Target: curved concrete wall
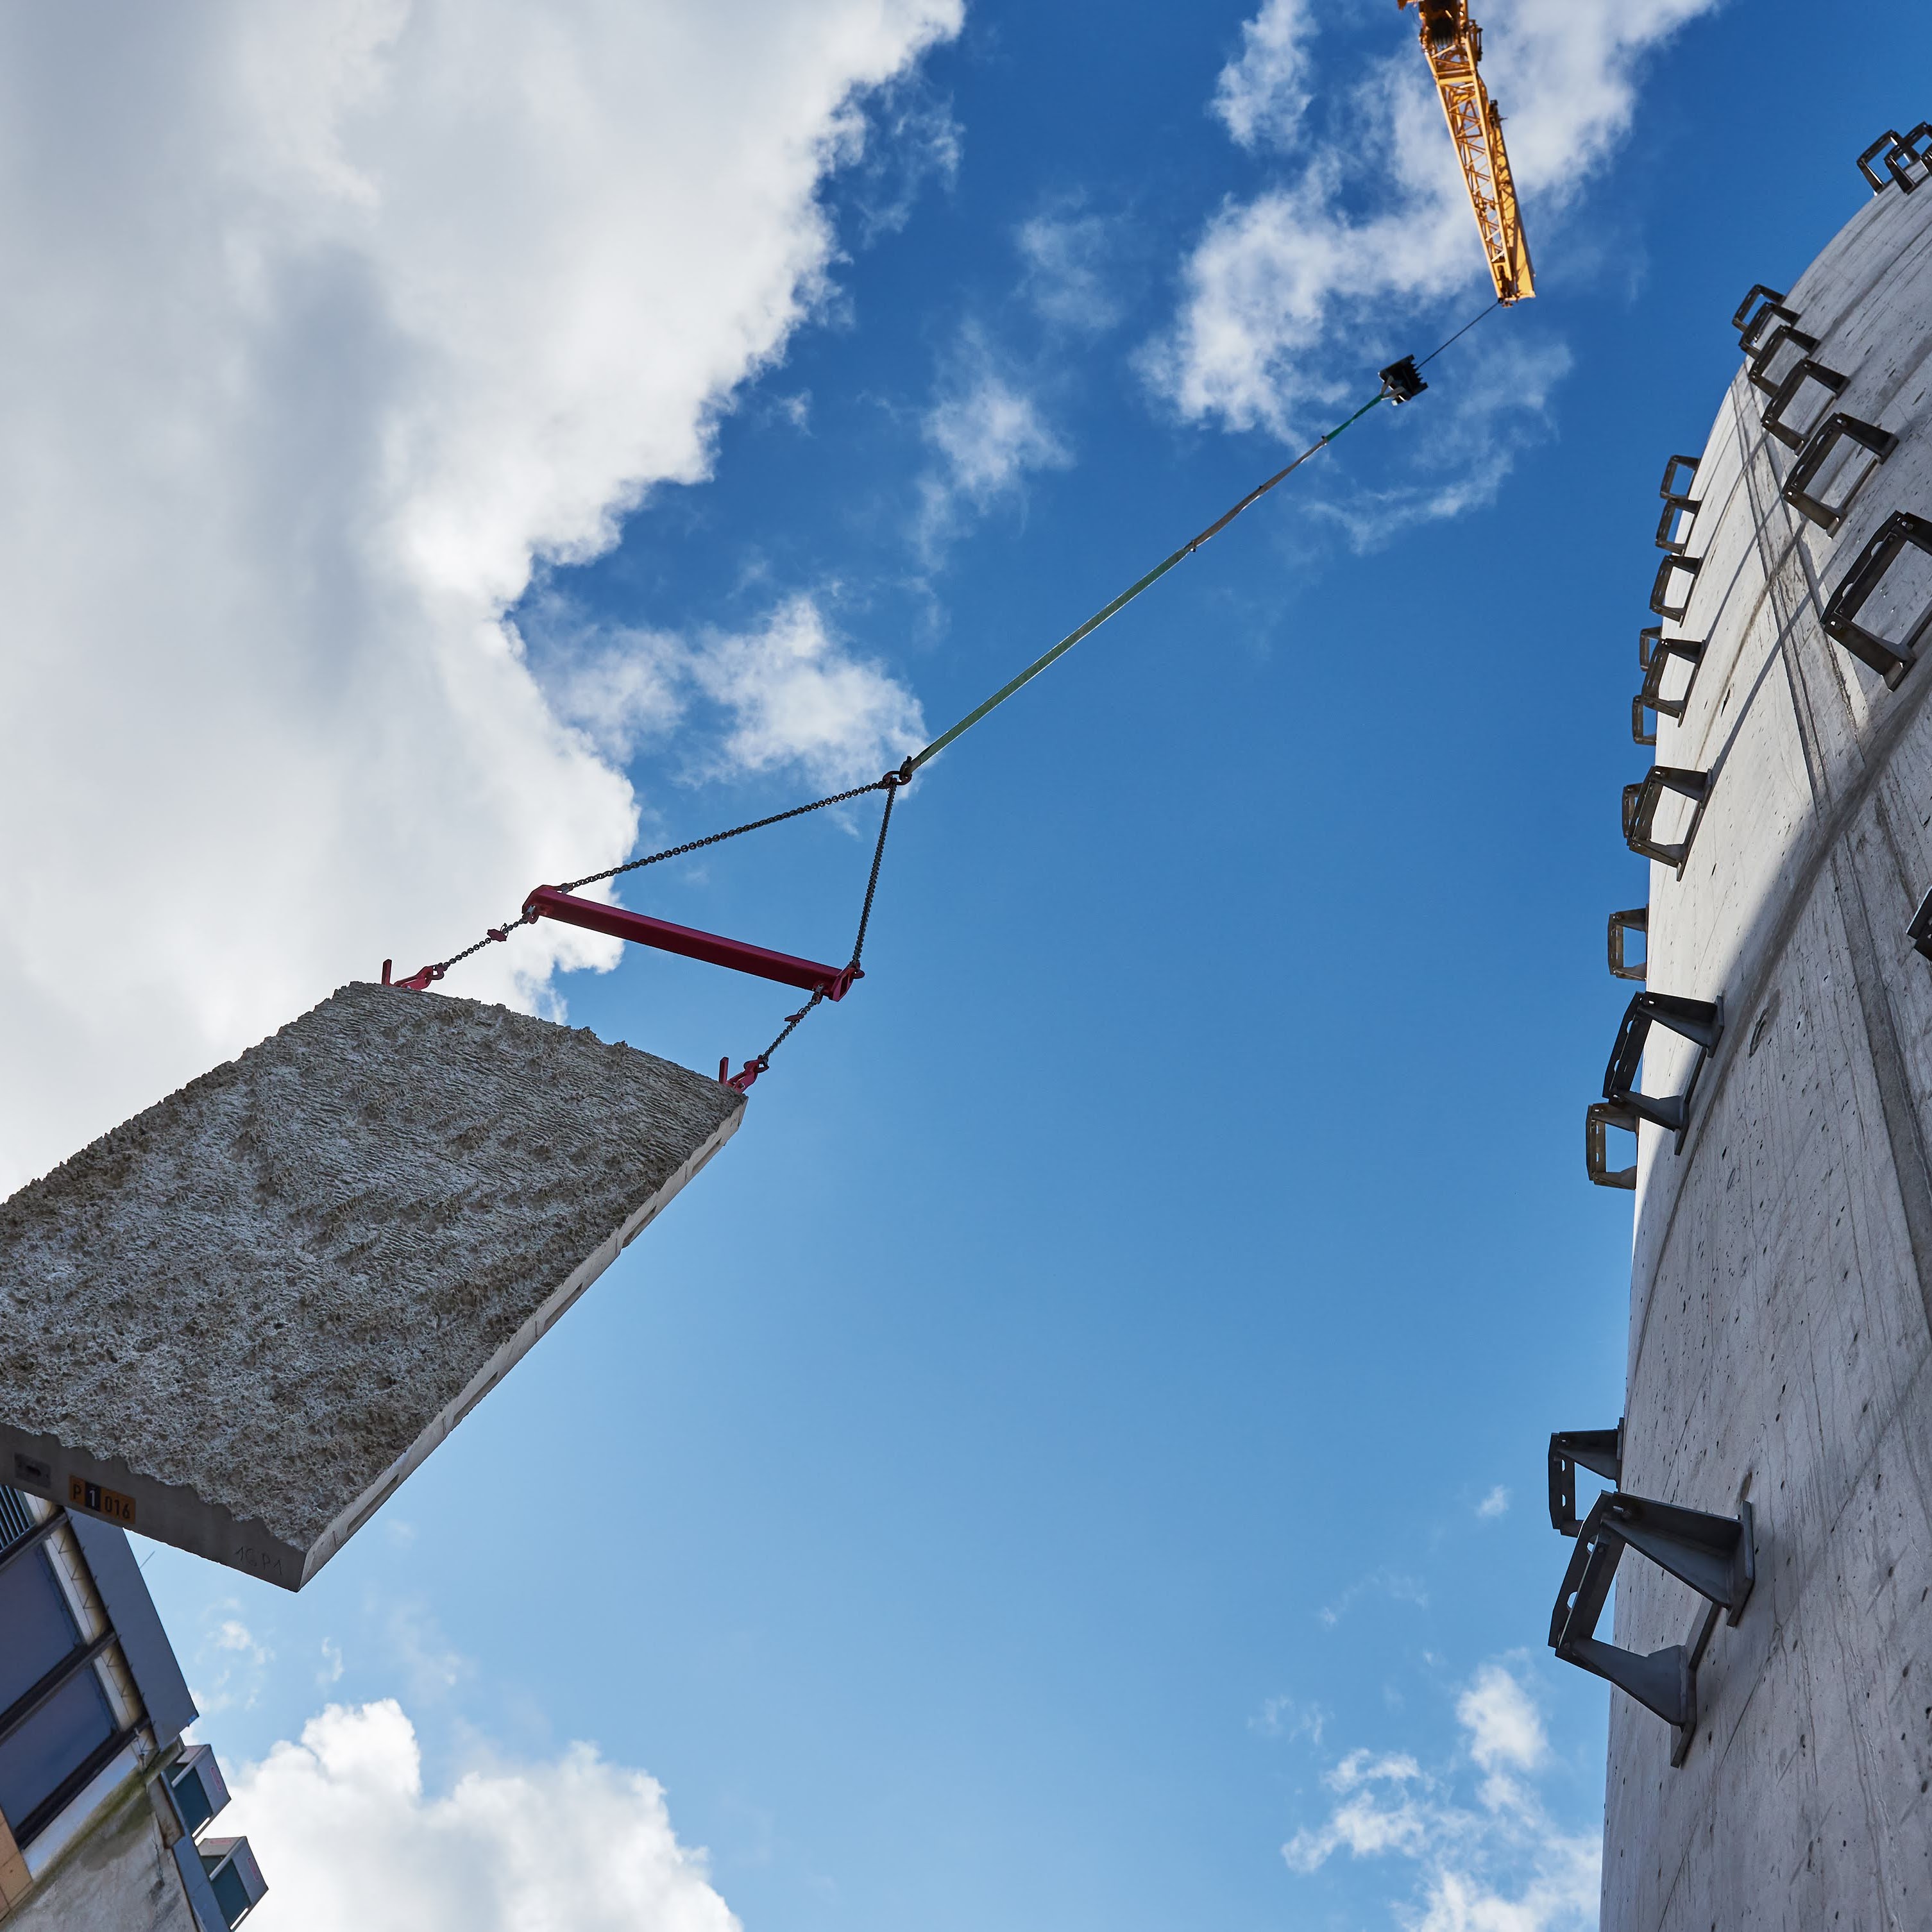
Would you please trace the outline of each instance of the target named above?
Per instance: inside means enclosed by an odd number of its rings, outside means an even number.
[[[1869,201],[1786,296],[1818,362],[1849,379],[1832,405],[1898,436],[1829,535],[1783,499],[1795,454],[1764,430],[1765,394],[1738,374],[1698,464],[1688,554],[1702,560],[1684,615],[1665,633],[1708,640],[1683,718],[1659,721],[1657,762],[1712,774],[1708,800],[1682,874],[1652,865],[1648,989],[1724,1001],[1725,1033],[1697,1088],[1685,1142],[1646,1125],[1639,1151],[1624,1489],[1726,1516],[1748,1496],[1756,1516],[1757,1585],[1738,1627],[1720,1625],[1698,1676],[1699,1727],[1682,1767],[1670,1768],[1671,1730],[1622,1693],[1612,1691],[1603,1916],[1606,1932],[1932,1926],[1932,966],[1906,939],[1907,922],[1932,881],[1932,662],[1907,670],[1895,691],[1825,634],[1824,607],[1882,522],[1900,508],[1932,516],[1932,188],[1892,188]],[[1702,1605],[1685,1587],[1631,1554],[1618,1571],[1615,1641],[1641,1652],[1688,1640]],[[1694,1050],[1659,1030],[1644,1070],[1646,1092],[1676,1091]],[[1932,572],[1908,554],[1885,595],[1910,605],[1897,636],[1932,598]]]

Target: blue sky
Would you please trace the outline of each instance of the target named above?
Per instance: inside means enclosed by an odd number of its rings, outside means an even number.
[[[491,1792],[572,1845],[587,1818],[682,1876],[620,1922],[694,1928],[718,1922],[677,1846],[708,1848],[708,1886],[752,1932],[1487,1923],[1484,1899],[1520,1901],[1526,1928],[1590,1923],[1606,1689],[1542,1646],[1566,1554],[1540,1497],[1544,1442],[1620,1412],[1630,1205],[1582,1174],[1581,1119],[1626,995],[1604,968],[1606,914],[1643,902],[1644,872],[1616,833],[1618,792],[1646,761],[1627,736],[1659,476],[1698,447],[1736,363],[1728,317],[1748,286],[1784,285],[1855,211],[1869,140],[1922,118],[1932,29],[1894,8],[1594,4],[1495,8],[1484,70],[1510,128],[1540,292],[1428,370],[1413,407],[1372,416],[922,775],[900,808],[868,944],[868,979],[785,1049],[722,1158],[299,1598],[171,1552],[146,1571],[238,1781],[272,1885],[262,1927],[340,1923],[299,1890],[305,1860],[448,1845]],[[868,776],[936,731],[1372,392],[1376,369],[1427,351],[1488,300],[1439,122],[1415,113],[1411,20],[1388,5],[1036,5],[837,12],[848,65],[799,81],[778,267],[740,290],[695,221],[663,239],[664,273],[710,306],[610,296],[598,336],[602,249],[682,203],[739,135],[718,125],[585,164],[598,184],[548,183],[582,230],[577,259],[550,254],[542,195],[475,245],[505,338],[586,365],[583,424],[557,449],[524,416],[424,379],[388,418],[430,424],[465,476],[504,451],[508,482],[390,514],[436,596],[508,610],[517,646],[502,664],[398,644],[355,689],[448,691],[452,716],[515,673],[501,761],[536,773],[493,832],[496,795],[420,708],[300,740],[298,802],[268,848],[194,848],[262,904],[300,896],[275,930],[245,906],[87,983],[96,1012],[142,1018],[143,1058],[99,1047],[101,1073],[73,1100],[24,1038],[16,1078],[46,1106],[8,1128],[22,1172],[392,952],[404,965],[465,942],[538,876],[609,863],[634,796],[643,838],[671,843]],[[305,479],[290,489],[323,534],[237,592],[328,604],[343,635],[415,636],[374,566],[344,457],[354,397],[414,368],[362,344],[317,269],[326,344],[316,418],[274,415],[196,459],[240,494],[248,463]],[[868,858],[868,808],[748,840],[626,892],[630,903],[819,957],[843,956]],[[780,992],[656,955],[555,980],[568,1016],[706,1069],[776,1030]],[[438,9],[390,9],[304,166],[361,170],[384,206],[434,213],[492,190],[416,166],[368,103],[435,95],[411,38],[448,31]],[[259,630],[232,660],[175,659],[280,722],[348,686],[350,648]],[[91,931],[74,878],[149,794],[107,773],[36,903]],[[752,76],[778,59],[754,8],[691,58]],[[413,1899],[413,1924],[494,1923],[454,1872]],[[369,242],[366,280],[424,314],[464,282],[419,286]],[[21,567],[56,628],[82,596],[39,555]],[[138,289],[162,274],[110,224],[94,232],[115,274]],[[17,1012],[54,1000],[38,955],[5,966]],[[248,336],[278,398],[317,366]],[[179,219],[217,242],[234,206],[186,192]],[[17,68],[71,77],[74,47],[16,47]],[[109,502],[96,523],[108,554],[140,558]],[[16,232],[37,194],[20,169],[1,213]],[[234,16],[200,15],[206,72]]]

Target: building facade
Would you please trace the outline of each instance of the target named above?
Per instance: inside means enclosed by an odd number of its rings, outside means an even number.
[[[246,1839],[215,1837],[208,1828],[227,1802],[225,1787],[209,1748],[182,1740],[196,1711],[123,1531],[77,1510],[71,1512],[8,1488],[0,1488],[0,1925],[18,1932],[232,1932],[266,1890]]]

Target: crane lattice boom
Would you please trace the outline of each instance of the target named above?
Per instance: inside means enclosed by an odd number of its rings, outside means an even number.
[[[1430,67],[1463,176],[1498,299],[1506,304],[1534,296],[1534,278],[1502,130],[1502,118],[1479,76],[1481,30],[1468,16],[1466,0],[1397,0],[1398,7],[1419,6],[1421,44]]]

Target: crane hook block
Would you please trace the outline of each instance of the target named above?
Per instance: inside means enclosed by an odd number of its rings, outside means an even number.
[[[1392,403],[1398,406],[1414,398],[1428,388],[1428,384],[1421,378],[1412,355],[1401,358],[1379,371],[1384,393]]]
[[[578,897],[544,885],[531,892],[523,908],[526,918],[550,917],[586,929],[814,992],[836,1003],[864,973],[856,963],[842,968],[812,962],[651,917],[623,908]]]

